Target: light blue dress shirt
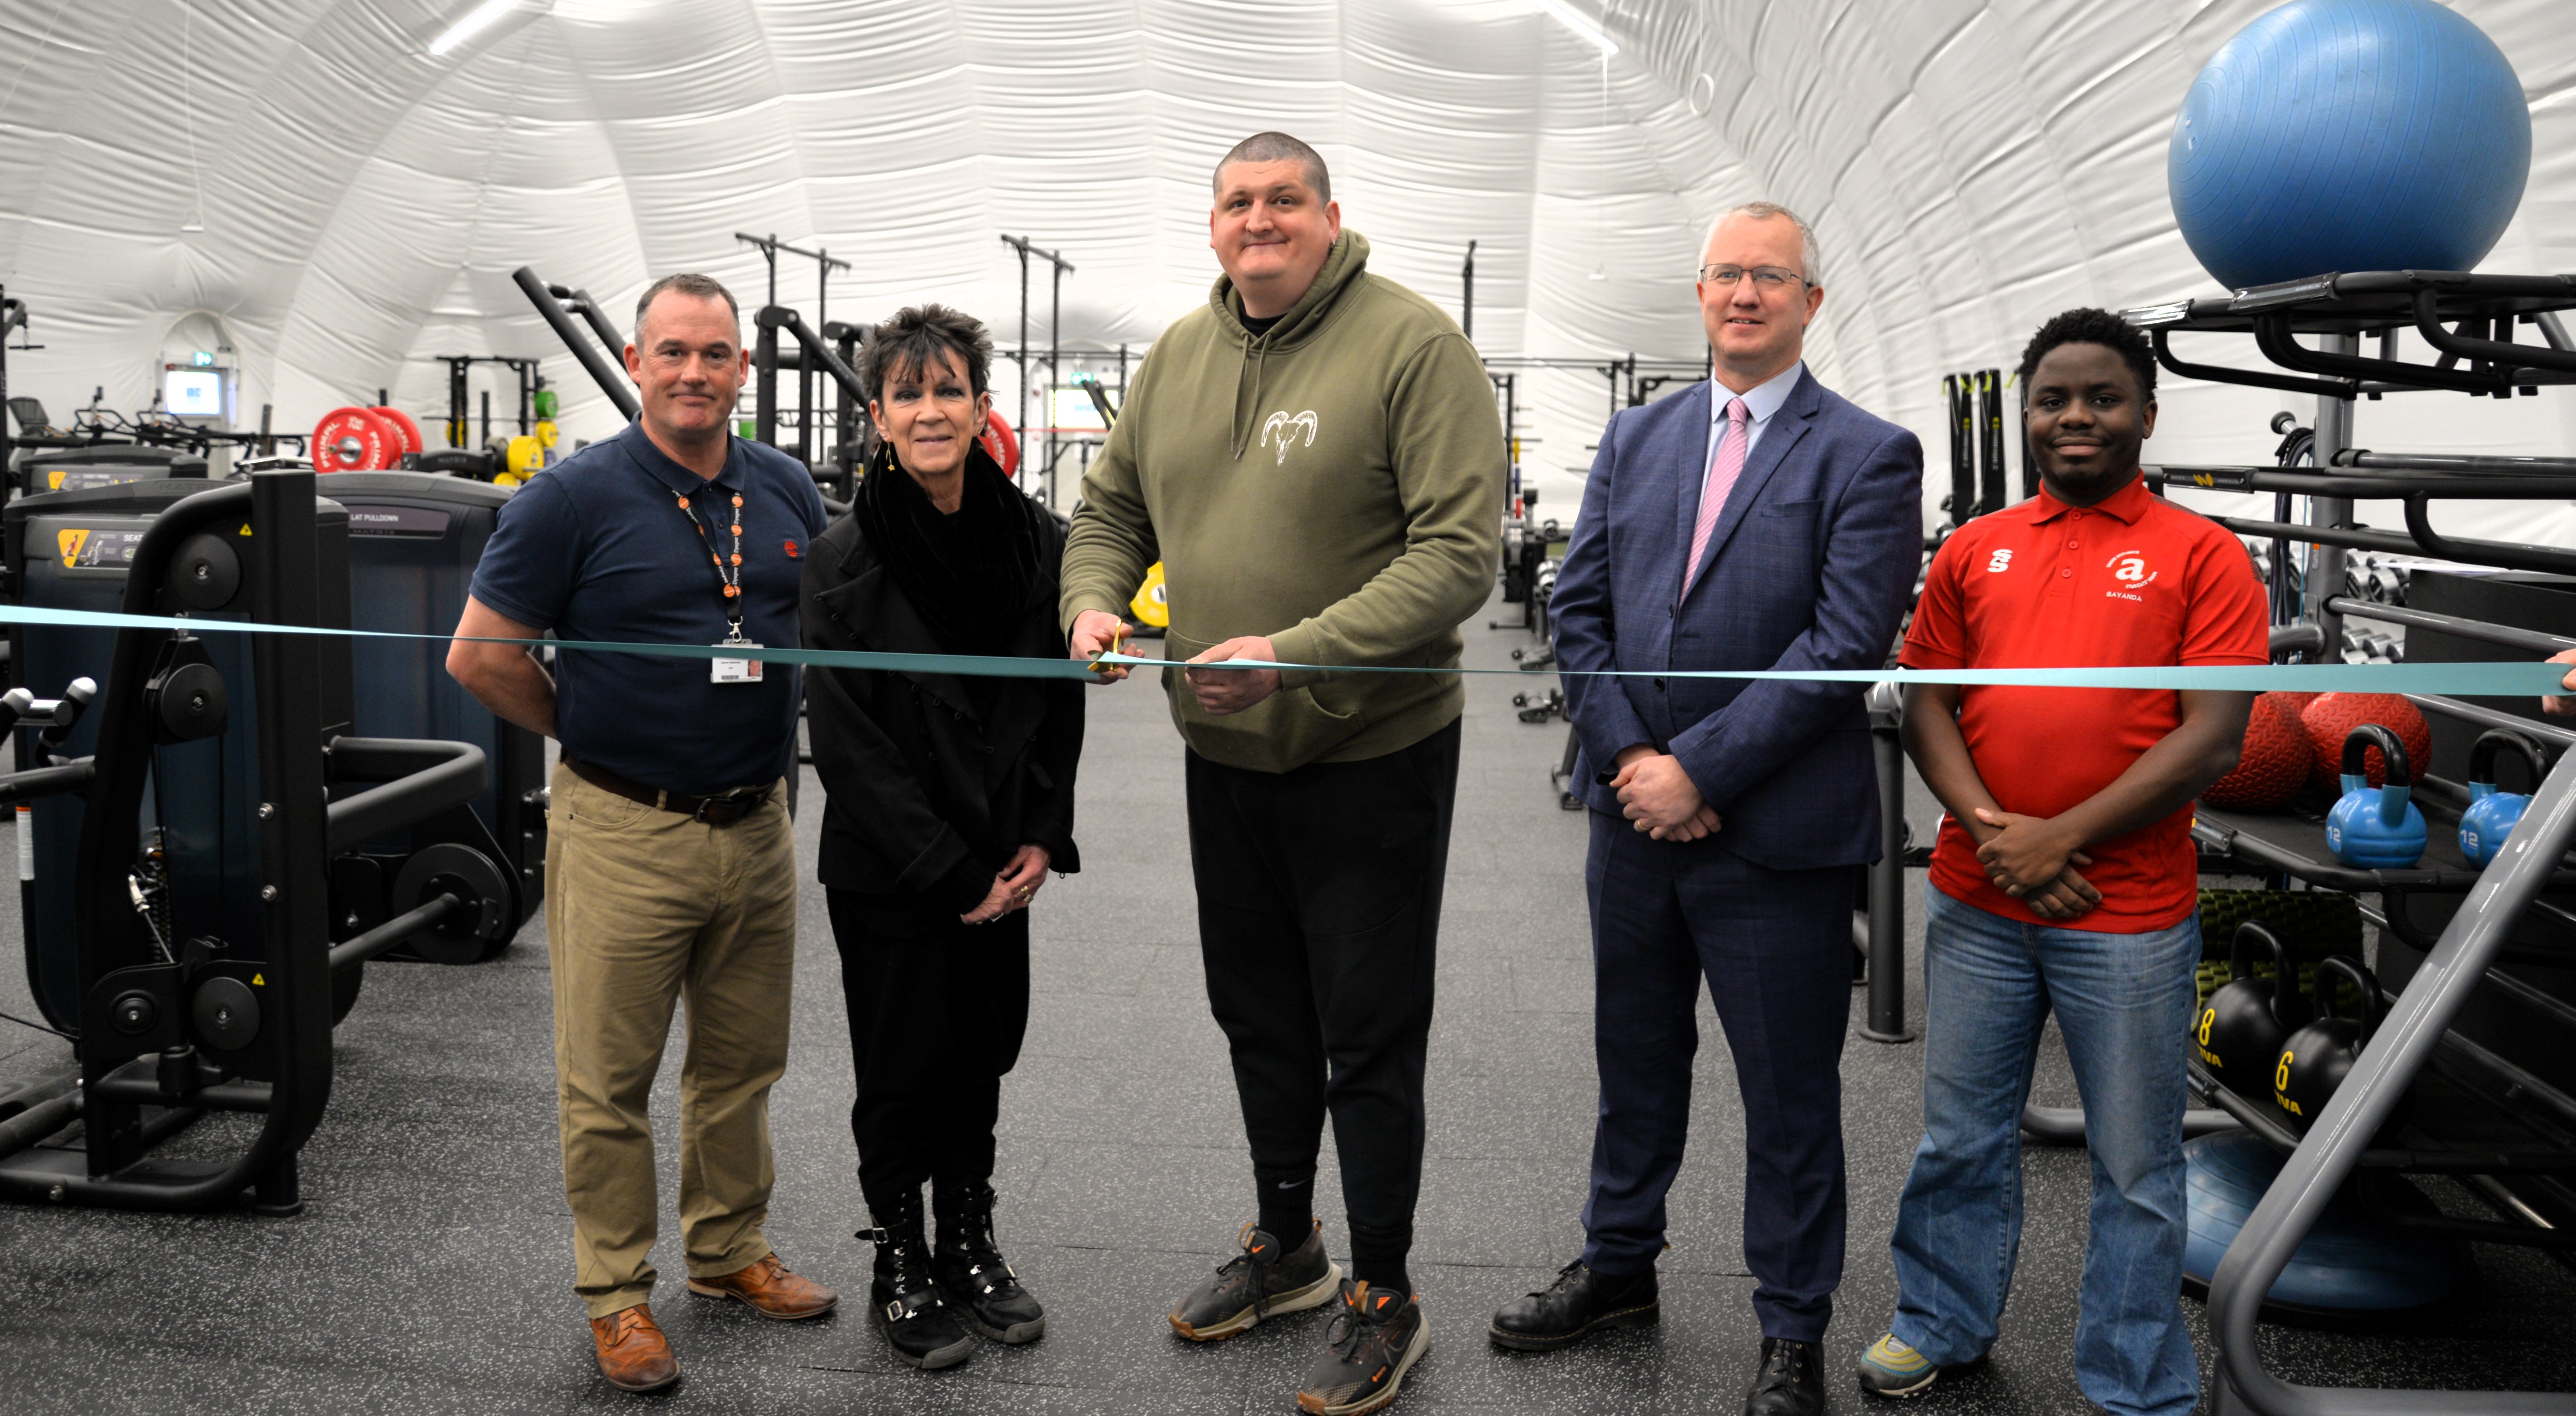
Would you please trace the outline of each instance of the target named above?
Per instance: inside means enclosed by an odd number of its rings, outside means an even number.
[[[1703,468],[1703,489],[1728,426],[1727,405],[1736,396],[1745,400],[1749,417],[1745,458],[1748,466],[1769,422],[1786,400],[1804,370],[1802,359],[1781,373],[1741,395],[1733,394],[1724,384],[1712,381],[1712,419]]]

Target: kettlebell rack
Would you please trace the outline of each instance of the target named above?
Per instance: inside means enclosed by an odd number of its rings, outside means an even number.
[[[2233,1092],[2193,1058],[2192,1089],[2233,1124],[2288,1155],[2282,1169],[2221,1260],[2208,1288],[2208,1319],[2218,1349],[2214,1411],[2316,1416],[2390,1412],[2497,1413],[2564,1409],[2564,1395],[2482,1392],[2396,1392],[2290,1385],[2265,1369],[2255,1327],[2266,1296],[2336,1195],[2357,1172],[2454,1175],[2518,1223],[2464,1220],[2376,1204],[2376,1219],[2440,1237],[2576,1252],[2576,1227],[2553,1227],[2499,1178],[2575,1210],[2576,1098],[2451,1027],[2483,984],[2576,1034],[2576,1004],[2493,967],[2501,962],[2576,967],[2576,913],[2541,896],[2576,894],[2576,734],[2473,701],[2407,694],[2423,713],[2482,732],[2505,727],[2531,736],[2556,756],[2492,864],[2482,870],[2459,851],[2454,826],[2473,793],[2418,764],[2412,800],[2434,824],[2426,852],[2412,869],[2363,869],[2336,862],[2323,823],[2301,816],[2198,808],[2192,831],[2205,869],[2380,897],[2360,912],[2388,938],[2426,954],[2303,1136],[2276,1105]],[[2355,401],[2434,390],[2505,399],[2576,380],[2576,347],[2559,316],[2576,307],[2576,276],[2394,271],[2334,274],[2124,312],[2149,337],[2161,366],[2186,377],[2317,396],[2314,433],[2287,429],[2277,465],[2149,468],[2150,485],[2271,495],[2271,517],[2213,517],[2234,534],[2271,544],[2275,661],[2341,661],[2349,616],[2534,658],[2576,646],[2576,638],[2349,594],[2347,552],[2397,554],[2502,570],[2576,576],[2576,550],[2447,535],[2435,525],[2433,503],[2447,499],[2576,501],[2576,459],[2373,452],[2353,445]],[[2187,362],[2171,345],[2181,333],[2250,335],[2270,369]],[[2403,531],[2356,525],[2354,504],[2389,500],[2403,507]],[[2418,1085],[2442,1104],[2417,1107],[2401,1136],[2392,1122]],[[2437,932],[2426,928],[2416,905],[2461,901]],[[2416,339],[2433,353],[2430,363],[2398,357]],[[2292,520],[2294,498],[2307,498],[2305,521]]]

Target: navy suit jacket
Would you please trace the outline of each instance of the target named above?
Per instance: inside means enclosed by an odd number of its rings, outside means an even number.
[[[1879,800],[1861,684],[1582,675],[1577,670],[1797,669],[1871,670],[1885,666],[1920,565],[1922,452],[1917,437],[1826,390],[1804,372],[1753,448],[1712,533],[1704,571],[1684,596],[1683,575],[1707,464],[1712,406],[1709,382],[1613,416],[1603,434],[1551,601],[1557,661],[1581,749],[1571,787],[1593,809],[1618,815],[1621,806],[1597,778],[1624,747],[1645,742],[1674,755],[1723,822],[1713,844],[1764,867],[1787,870],[1865,863],[1879,856]]]

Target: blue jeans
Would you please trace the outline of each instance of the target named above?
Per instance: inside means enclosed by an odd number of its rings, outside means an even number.
[[[2055,1009],[2084,1106],[2093,1182],[2073,1365],[2086,1398],[2118,1416],[2191,1412],[2198,1402],[2198,1368],[2179,1302],[2187,1213],[2182,1121],[2188,1098],[2184,1043],[2197,1002],[2193,975],[2202,951],[2196,917],[2156,933],[2116,934],[2020,923],[1960,902],[1926,885],[1925,1136],[1915,1154],[1891,1244],[1901,1289],[1893,1335],[1942,1366],[1975,1361],[1995,1342],[2017,1255],[2023,1215],[2019,1127],[2045,1019]]]

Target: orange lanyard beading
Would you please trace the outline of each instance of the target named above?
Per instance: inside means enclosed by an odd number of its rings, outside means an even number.
[[[729,642],[741,642],[744,617],[741,595],[742,537],[742,516],[743,498],[738,492],[731,497],[733,517],[731,525],[732,549],[730,560],[716,551],[701,519],[686,495],[675,494],[676,504],[699,534],[717,571],[729,627]]]

